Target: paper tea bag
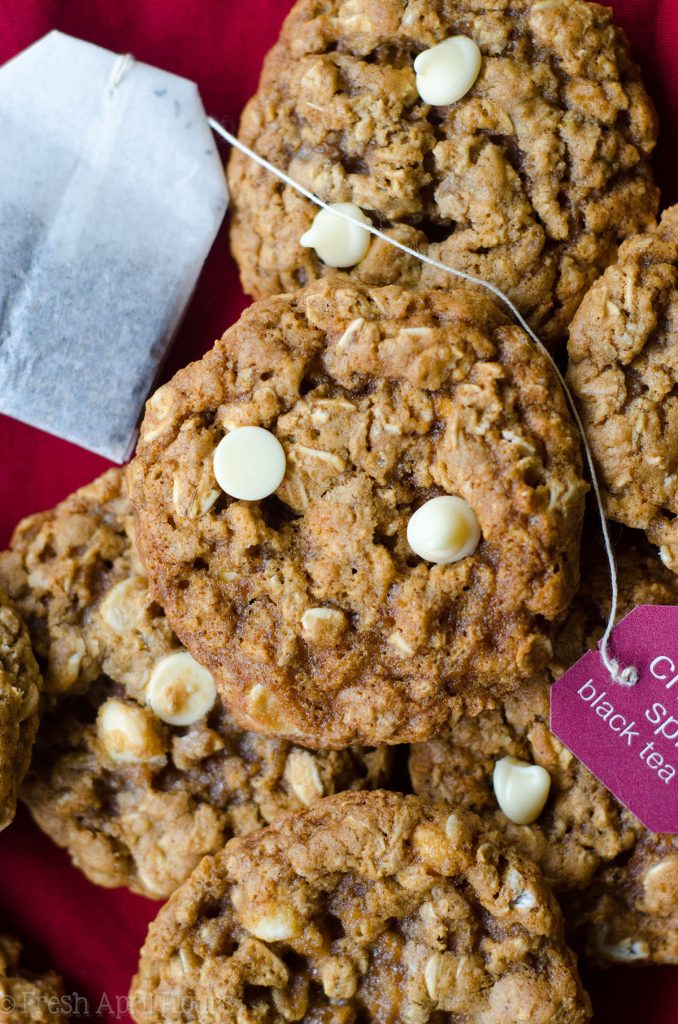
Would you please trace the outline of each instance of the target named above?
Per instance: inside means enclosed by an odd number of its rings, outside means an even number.
[[[54,31],[0,69],[0,411],[121,463],[131,454],[142,406],[192,293],[229,201],[223,170],[195,83]]]

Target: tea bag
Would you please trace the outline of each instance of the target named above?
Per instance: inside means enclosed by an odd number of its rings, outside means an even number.
[[[132,453],[141,409],[188,302],[229,201],[224,173],[197,89],[192,82],[57,32],[52,32],[0,69],[0,411],[121,463]]]

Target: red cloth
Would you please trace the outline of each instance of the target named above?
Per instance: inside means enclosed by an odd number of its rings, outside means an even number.
[[[54,27],[197,81],[207,110],[233,128],[244,102],[255,89],[262,57],[274,40],[290,0],[4,0],[0,4],[0,64]],[[36,965],[53,965],[65,975],[68,988],[88,999],[90,1011],[124,1018],[124,1000],[148,921],[154,916],[158,905],[129,893],[94,888],[69,864],[67,856],[42,837],[23,811],[15,823],[0,836],[0,926],[13,929],[25,939]],[[4,545],[20,516],[48,507],[107,468],[102,459],[0,416],[0,544]],[[615,0],[613,7],[632,44],[660,113],[664,134],[655,160],[666,206],[678,199],[678,186],[673,177],[678,148],[674,140],[678,111],[678,3],[674,0]],[[674,1024],[678,1017],[678,975],[668,967],[642,970],[586,971],[586,980],[594,999],[597,1021],[603,1024]],[[204,352],[246,305],[223,230],[217,240],[164,375]]]

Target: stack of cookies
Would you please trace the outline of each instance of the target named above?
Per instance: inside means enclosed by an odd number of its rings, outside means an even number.
[[[18,526],[0,570],[0,826],[12,820],[18,786],[37,823],[93,882],[168,900],[151,926],[131,992],[137,1024],[312,1022],[316,1024],[510,1024],[583,1024],[591,1015],[572,949],[600,963],[669,963],[678,961],[678,840],[649,832],[549,731],[549,687],[601,637],[610,608],[609,574],[594,518],[587,522],[580,439],[552,363],[485,288],[461,281],[369,235],[364,226],[499,287],[568,371],[600,474],[607,514],[619,524],[620,616],[638,604],[678,604],[678,399],[678,212],[656,221],[659,200],[648,162],[657,135],[654,111],[609,10],[583,0],[298,0],[242,117],[242,141],[330,205],[323,211],[239,152],[231,157],[232,249],[253,304],[203,358],[177,373],[149,399],[135,459]],[[6,980],[16,972],[16,947],[7,939]]]

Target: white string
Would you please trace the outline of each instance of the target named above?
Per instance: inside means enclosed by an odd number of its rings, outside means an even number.
[[[467,272],[453,268],[414,249],[389,236],[374,226],[360,224],[372,235],[412,257],[435,268],[488,290],[509,310],[512,316],[546,357],[557,376],[581,436],[599,515],[602,535],[609,567],[611,586],[611,604],[606,626],[599,646],[601,658],[612,680],[624,686],[634,686],[639,678],[638,670],[632,666],[622,668],[617,660],[610,652],[610,638],[616,619],[618,603],[618,583],[616,565],[610,538],[598,480],[592,455],[576,405],[562,374],[551,355],[512,302],[498,287]],[[255,152],[234,136],[211,116],[207,122],[218,135],[245,155],[316,205],[352,223],[357,223],[351,215],[334,208]]]
[[[112,68],[108,83],[108,92],[109,96],[113,94],[120,84],[134,62],[135,59],[130,53],[125,54],[120,54]]]

